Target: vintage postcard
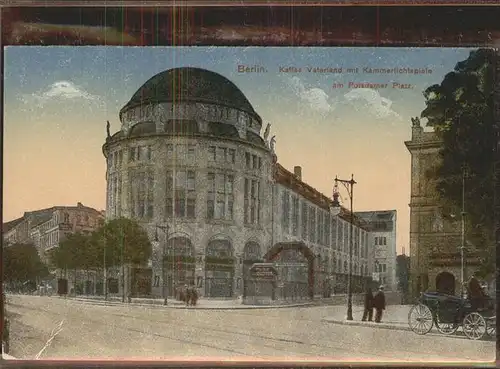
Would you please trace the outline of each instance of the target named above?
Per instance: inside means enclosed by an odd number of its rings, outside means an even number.
[[[442,363],[493,362],[495,357],[496,297],[493,218],[494,78],[498,55],[488,48],[226,47],[11,47],[5,48],[4,75],[3,277],[4,293],[3,352],[16,359],[284,361]]]

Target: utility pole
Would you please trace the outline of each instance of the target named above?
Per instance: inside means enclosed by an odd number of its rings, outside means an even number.
[[[466,222],[465,201],[465,184],[467,172],[464,166],[462,173],[462,201],[461,224],[461,245],[460,249],[461,261],[461,289],[462,297],[464,297],[465,289],[464,291],[465,275],[465,257],[464,253],[465,253],[466,242],[465,233]]]

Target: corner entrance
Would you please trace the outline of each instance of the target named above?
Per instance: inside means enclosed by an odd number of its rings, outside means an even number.
[[[263,259],[267,262],[274,262],[280,259],[283,252],[291,251],[295,251],[301,254],[305,259],[307,266],[307,294],[311,300],[314,298],[314,260],[315,258],[313,252],[302,242],[285,242],[275,244],[266,254]]]

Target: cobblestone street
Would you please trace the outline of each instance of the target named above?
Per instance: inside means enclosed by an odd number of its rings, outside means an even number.
[[[118,305],[106,306],[53,297],[21,296],[9,296],[8,312],[11,319],[11,355],[20,359],[137,359],[165,360],[194,358],[229,360],[297,360],[308,359],[326,361],[443,362],[470,362],[474,361],[493,362],[495,353],[494,341],[472,341],[464,338],[435,335],[419,336],[409,331],[376,328],[372,326],[350,326],[330,323],[323,321],[342,308],[331,306],[301,307],[274,309],[236,310],[178,309],[129,305]]]

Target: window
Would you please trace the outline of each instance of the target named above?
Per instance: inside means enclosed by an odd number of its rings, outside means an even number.
[[[172,144],[167,144],[167,150],[166,148],[167,154],[168,157],[173,157],[174,153],[174,145]]]
[[[383,237],[383,245],[386,245],[386,237]]]
[[[226,148],[219,147],[217,148],[216,161],[219,162],[224,162],[226,159]]]
[[[338,244],[337,237],[337,218],[334,216],[332,216],[331,219],[331,245],[334,250],[337,249]]]
[[[245,183],[244,203],[245,221],[246,224],[259,224],[260,220],[260,184],[258,180],[246,178]]]
[[[232,220],[233,218],[234,186],[234,176],[229,174],[221,173],[208,173],[207,177],[209,185],[208,187],[207,202],[207,219]]]
[[[324,213],[324,241],[324,245],[329,246],[331,245],[330,238],[330,214],[328,213]]]
[[[374,238],[375,244],[376,245],[378,245],[378,237],[376,237]]]
[[[256,155],[252,155],[252,168],[254,169],[258,169],[258,157]]]
[[[209,160],[214,161],[216,160],[216,147],[214,146],[210,146],[208,150],[208,154]]]
[[[306,202],[304,201],[302,201],[302,210],[301,208],[302,214],[302,220],[301,235],[303,240],[305,240],[307,239],[308,229],[308,206]]]
[[[187,145],[187,161],[192,162],[196,161],[195,160],[195,153],[196,145],[192,144],[188,144],[190,145]]]
[[[319,209],[318,210],[317,232],[317,236],[316,241],[318,244],[323,245],[324,238],[323,234],[324,228],[323,222],[324,220],[324,216],[323,212]]]
[[[309,241],[312,242],[316,242],[316,210],[315,208],[311,206],[309,210]]]
[[[251,168],[251,157],[250,153],[246,152],[245,154],[246,166],[247,168]]]
[[[385,274],[386,270],[386,264],[382,264],[382,270]]]
[[[195,171],[189,170],[179,170],[175,171],[168,170],[166,174],[166,205],[165,209],[166,217],[171,217],[173,216],[181,218],[195,218],[196,180],[196,175]]]
[[[228,149],[227,154],[226,161],[230,163],[235,163],[235,149]]]
[[[282,224],[283,232],[288,233],[289,233],[290,221],[290,195],[286,189],[283,189],[282,196]]]
[[[299,210],[300,212],[299,204],[299,200],[297,196],[293,196],[292,199],[292,218],[291,216],[292,222],[292,234],[295,236],[299,235],[298,234],[299,224]]]
[[[134,162],[136,159],[136,147],[131,147],[129,150],[129,162]]]
[[[69,224],[70,222],[70,217],[68,213],[64,213],[64,222],[65,224]]]
[[[129,174],[131,186],[130,195],[130,202],[131,216],[134,218],[140,218],[151,219],[153,215],[154,193],[153,189],[154,183],[154,175],[152,171],[131,171]],[[115,183],[114,187],[117,188],[116,192],[117,196],[121,196],[121,185]],[[122,210],[115,207],[115,214]],[[117,204],[121,203],[121,201],[113,201]]]

